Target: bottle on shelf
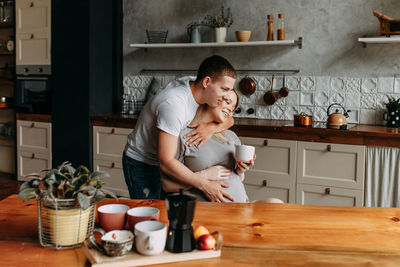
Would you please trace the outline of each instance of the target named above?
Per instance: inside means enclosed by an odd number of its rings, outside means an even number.
[[[277,39],[280,40],[285,40],[285,22],[284,14],[283,13],[279,13],[281,14],[278,14],[277,31]]]
[[[271,41],[274,40],[273,36],[274,30],[273,19],[273,15],[269,14],[268,16],[267,14],[267,41]]]

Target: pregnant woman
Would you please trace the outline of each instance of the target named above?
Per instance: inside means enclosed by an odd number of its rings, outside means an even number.
[[[234,198],[234,202],[249,202],[249,200],[242,182],[244,178],[244,174],[254,163],[255,158],[247,164],[243,162],[235,162],[235,145],[241,145],[240,141],[238,137],[233,131],[227,130],[216,134],[200,147],[186,145],[185,135],[191,131],[191,128],[186,128],[180,134],[176,158],[194,172],[198,172],[203,178],[211,180],[223,180],[224,190]],[[233,89],[226,98],[228,99],[217,107],[213,108],[206,105],[201,105],[198,109],[196,115],[191,124],[214,122],[222,123],[231,117],[239,102],[238,94]],[[207,201],[204,195],[201,191],[191,188],[186,185],[174,182],[173,178],[167,177],[163,175],[162,183],[164,192],[168,193],[173,192],[177,192],[179,188],[183,188],[188,192],[196,195],[199,201]],[[283,203],[278,199],[265,199],[259,202],[272,203]],[[225,198],[226,202],[231,201]]]

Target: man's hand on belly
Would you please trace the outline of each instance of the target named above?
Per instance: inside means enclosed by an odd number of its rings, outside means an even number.
[[[222,189],[225,188],[229,187],[229,184],[225,183],[221,181],[212,181],[204,180],[204,181],[198,189],[202,191],[205,194],[206,198],[212,202],[227,202],[225,198],[229,199],[234,202],[234,198],[229,194]]]

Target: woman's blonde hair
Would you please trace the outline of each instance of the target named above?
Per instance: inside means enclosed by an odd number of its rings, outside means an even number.
[[[191,124],[196,124],[200,123],[203,118],[205,113],[206,113],[208,106],[207,104],[201,104],[198,108],[196,112],[195,116],[192,121]],[[215,133],[214,136],[219,140],[224,143],[226,143],[229,141],[227,136],[222,132],[218,132],[220,133]],[[231,90],[235,93],[237,100],[237,101],[232,112],[233,112],[236,110],[239,105],[239,96],[235,89],[233,89]]]

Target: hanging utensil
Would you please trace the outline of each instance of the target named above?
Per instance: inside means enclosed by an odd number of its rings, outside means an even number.
[[[256,84],[255,81],[251,78],[247,76],[243,78],[242,78],[240,82],[239,83],[239,89],[243,95],[249,96],[251,95],[255,92],[256,88]]]
[[[278,95],[277,94],[273,92],[273,87],[275,78],[273,74],[272,78],[270,91],[268,91],[265,93],[263,98],[265,103],[268,105],[272,105],[277,101],[278,97]]]
[[[282,88],[280,88],[279,92],[279,96],[282,97],[287,97],[289,93],[289,89],[286,86],[286,78],[284,74],[283,77],[283,83]]]

